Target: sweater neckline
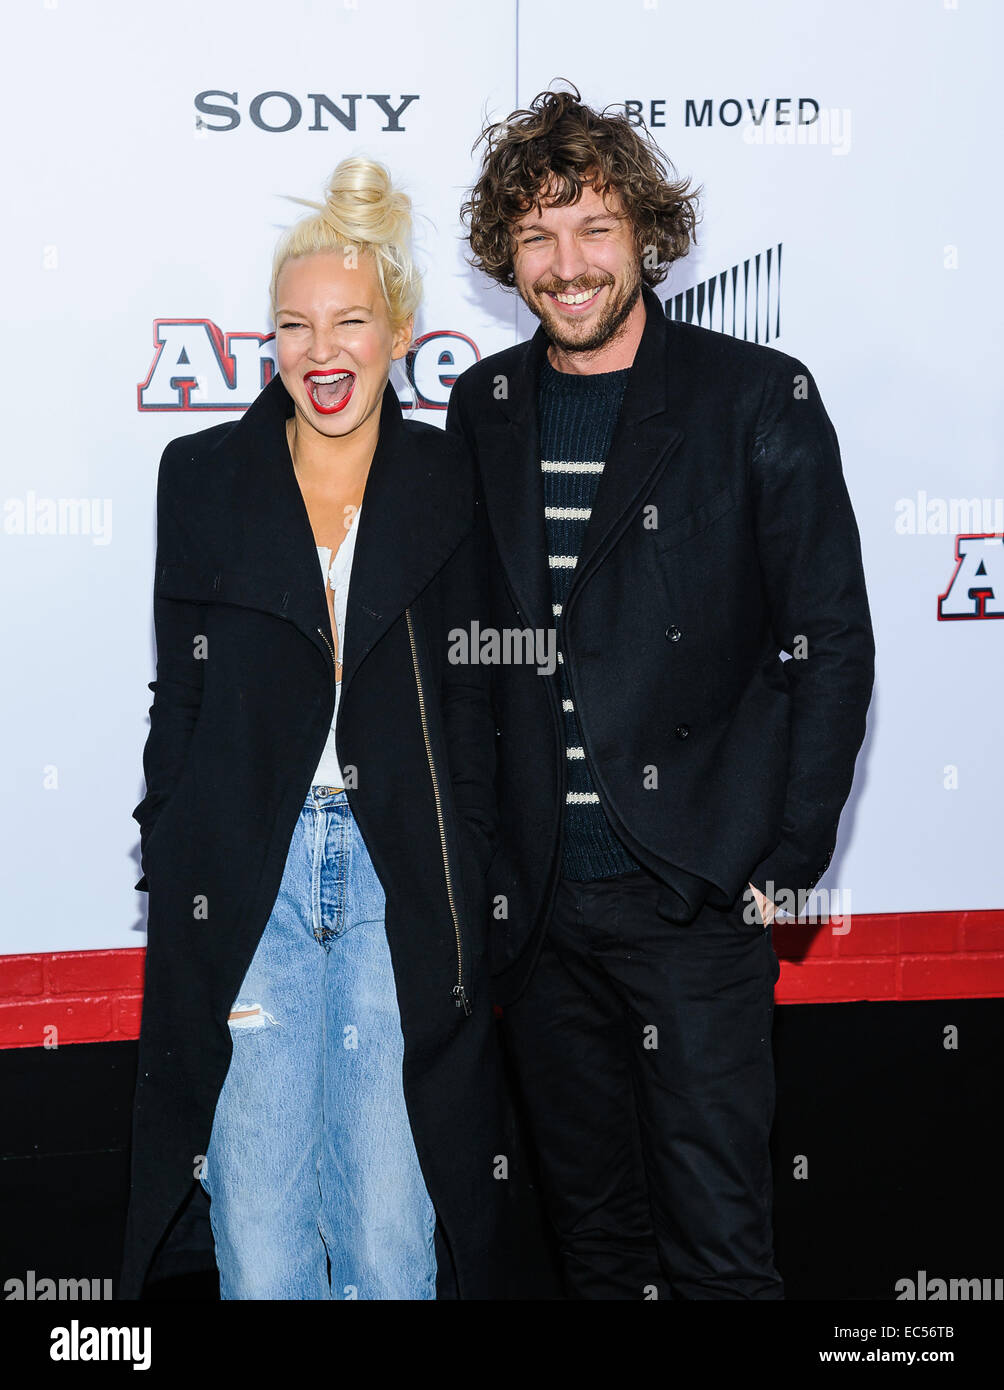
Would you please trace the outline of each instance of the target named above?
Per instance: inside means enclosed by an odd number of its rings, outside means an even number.
[[[549,361],[545,353],[541,362],[541,384],[557,387],[566,387],[569,391],[582,390],[602,390],[621,386],[631,371],[630,367],[609,372],[584,374],[568,373],[556,370]]]

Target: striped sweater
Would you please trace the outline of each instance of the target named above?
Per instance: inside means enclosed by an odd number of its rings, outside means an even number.
[[[562,607],[569,590],[630,370],[580,376],[553,370],[545,354],[541,364],[538,393],[541,462],[552,608],[557,635],[558,663],[564,721],[567,776],[562,841],[562,876],[579,881],[608,877],[639,867],[618,839],[605,817],[585,758],[583,742],[563,662]]]

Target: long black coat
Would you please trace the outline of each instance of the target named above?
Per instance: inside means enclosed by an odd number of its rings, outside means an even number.
[[[857,527],[844,481],[837,439],[808,368],[786,353],[666,318],[656,294],[645,288],[646,321],[563,613],[562,654],[571,683],[589,769],[607,817],[632,855],[665,883],[665,916],[689,921],[703,903],[731,907],[750,881],[763,891],[808,892],[822,876],[834,850],[839,816],[849,792],[872,689],[874,647]],[[503,1004],[519,995],[536,958],[558,875],[558,831],[565,794],[565,743],[558,677],[539,676],[534,665],[504,665],[494,672],[501,838],[487,881],[499,914],[492,931],[496,999]],[[548,340],[540,327],[532,339],[478,362],[461,375],[452,391],[446,427],[466,439],[478,462],[493,541],[491,624],[498,629],[552,627],[537,418],[537,374]]]
[[[278,374],[240,419],[171,441],[160,462],[154,608],[158,667],[144,765],[148,792],[133,813],[141,828],[142,887],[149,893],[148,944],[133,1133],[133,1171],[119,1296],[138,1297],[156,1247],[192,1191],[197,1160],[207,1149],[215,1106],[232,1052],[227,1017],[275,901],[294,827],[323,747],[335,699],[328,613],[315,543],[287,445],[284,425],[293,403]],[[404,1090],[422,1171],[453,1266],[444,1286],[462,1298],[497,1296],[501,1188],[492,1167],[501,1144],[495,1032],[487,974],[485,870],[494,847],[496,817],[492,789],[495,732],[482,668],[450,663],[448,631],[467,627],[477,607],[484,542],[475,471],[461,442],[429,425],[405,420],[389,383],[381,405],[379,440],[367,482],[353,561],[337,732],[341,765],[357,769],[348,799],[386,894],[386,923],[405,1039]]]

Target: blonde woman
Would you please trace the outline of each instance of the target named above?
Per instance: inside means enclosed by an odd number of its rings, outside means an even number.
[[[497,1296],[500,1286],[499,1090],[492,1008],[485,980],[485,874],[495,846],[494,726],[484,667],[458,662],[455,639],[481,612],[485,542],[473,468],[462,444],[431,425],[405,420],[389,372],[411,343],[421,284],[410,255],[410,201],[379,163],[353,157],[337,166],[324,200],[279,240],[270,283],[279,370],[242,418],[172,440],[160,461],[154,610],[158,669],[144,760],[147,793],[136,809],[149,911],[147,970],[134,1120],[133,1177],[120,1295],[139,1298],[155,1252],[200,1184],[208,1196],[223,1299],[420,1299]]]

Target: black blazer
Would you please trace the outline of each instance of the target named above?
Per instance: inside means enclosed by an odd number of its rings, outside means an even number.
[[[704,901],[742,913],[747,881],[774,895],[812,888],[828,866],[864,731],[873,680],[874,647],[857,527],[842,473],[837,438],[807,367],[786,353],[666,318],[656,294],[643,290],[647,318],[563,614],[562,648],[591,774],[610,823],[634,857],[663,881],[665,916],[690,921]],[[501,839],[488,882],[508,913],[492,924],[496,995],[503,1003],[519,994],[534,963],[558,874],[558,831],[565,794],[565,758],[559,680],[525,666],[500,666],[494,673]],[[496,628],[552,626],[536,406],[537,374],[548,342],[541,326],[531,340],[472,365],[453,388],[446,427],[466,439],[479,467],[493,540],[490,620]]]
[[[293,404],[278,374],[241,418],[176,439],[163,452],[157,488],[158,530],[154,596],[158,668],[144,763],[148,791],[135,810],[149,907],[148,946],[134,1118],[132,1184],[120,1294],[138,1297],[155,1248],[195,1188],[195,1156],[206,1153],[215,1106],[231,1054],[228,1014],[274,904],[293,830],[325,742],[334,703],[334,671],[323,577],[284,431]],[[349,802],[386,893],[386,921],[405,1038],[404,1087],[420,1162],[462,1298],[496,1296],[503,1183],[494,1179],[493,1162],[502,1145],[494,1020],[487,971],[485,869],[494,847],[494,728],[483,668],[450,663],[448,634],[477,612],[485,543],[472,463],[460,442],[429,425],[405,420],[388,383],[357,536],[345,632],[343,681],[337,728],[341,766],[357,769]],[[197,897],[209,916],[192,913]]]

